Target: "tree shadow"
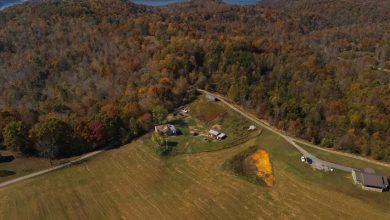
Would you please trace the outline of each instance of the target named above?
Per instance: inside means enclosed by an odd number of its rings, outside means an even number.
[[[168,123],[175,125],[176,126],[180,126],[178,127],[182,126],[186,126],[188,124],[182,119],[176,119],[171,121]]]
[[[160,153],[162,156],[166,156],[171,155],[171,154],[176,147],[177,147],[178,143],[173,141],[167,141],[166,144],[166,146],[161,146],[160,149]]]
[[[167,141],[167,145],[171,148],[173,148],[177,146],[179,144],[177,142],[171,141]]]
[[[0,170],[0,177],[4,177],[11,176],[16,174],[16,172],[7,170]]]
[[[13,162],[11,161],[15,160],[15,158],[12,154],[11,156],[0,156],[0,163]]]

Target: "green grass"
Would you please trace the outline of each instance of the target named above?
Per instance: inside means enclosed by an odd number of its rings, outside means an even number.
[[[359,160],[357,159],[335,154],[317,149],[308,146],[304,144],[298,144],[306,150],[314,155],[319,158],[327,161],[344,165],[354,168],[360,169],[369,167],[374,169],[379,173],[381,173],[385,175],[390,176],[390,168],[371,163],[367,162],[368,161]]]
[[[219,150],[226,148],[232,147],[254,136],[258,135],[259,131],[251,132],[247,130],[251,124],[248,120],[244,119],[231,110],[224,107],[222,103],[209,101],[203,97],[201,97],[186,107],[190,109],[189,114],[185,117],[177,116],[169,118],[170,123],[176,124],[182,133],[182,134],[178,136],[168,137],[168,141],[175,145],[172,154],[194,153]],[[227,134],[227,138],[221,141],[215,140],[207,137],[207,133],[209,129],[217,125],[221,127],[217,129]],[[200,134],[197,136],[192,136],[190,131],[195,131]]]
[[[300,162],[300,153],[282,138],[271,132],[265,130],[260,135],[236,146],[209,152],[186,153],[163,157],[157,155],[148,136],[120,148],[107,151],[83,163],[16,184],[0,190],[0,219],[168,219],[390,219],[390,193],[377,193],[364,191],[353,185],[350,175],[344,172],[325,172],[315,171],[305,164]],[[269,188],[253,184],[237,176],[223,164],[252,146],[257,146],[269,151],[276,181],[275,187]]]

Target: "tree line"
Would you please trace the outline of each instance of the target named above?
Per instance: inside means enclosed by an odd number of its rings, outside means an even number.
[[[303,0],[293,1],[292,7],[275,4],[271,7],[257,6],[230,6],[217,1],[193,1],[162,8],[140,6],[119,0],[72,0],[68,1],[47,1],[22,5],[0,12],[0,96],[2,142],[6,147],[23,151],[27,148],[39,154],[62,155],[85,152],[110,142],[125,143],[150,129],[152,125],[158,123],[156,109],[170,110],[193,99],[195,88],[203,88],[221,93],[287,132],[320,145],[384,160],[390,160],[390,78],[388,73],[380,69],[390,68],[390,44],[388,7],[390,3],[386,1],[357,1],[353,4],[343,1],[321,1]],[[348,7],[347,13],[333,14]],[[62,146],[57,149],[47,148],[54,145]]]

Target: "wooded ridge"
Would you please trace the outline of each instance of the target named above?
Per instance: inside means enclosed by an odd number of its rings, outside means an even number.
[[[390,1],[268,0],[255,6],[235,6],[224,4],[219,1],[193,1],[160,8],[136,5],[122,0],[70,0],[66,1],[45,1],[20,5],[0,12],[0,126],[3,136],[1,143],[5,148],[43,156],[62,157],[89,151],[111,142],[122,144],[147,131],[170,111],[183,103],[191,101],[195,95],[195,88],[203,88],[223,94],[238,103],[257,112],[257,116],[288,132],[322,146],[371,157],[379,160],[390,161],[390,74],[383,69],[390,69]]]

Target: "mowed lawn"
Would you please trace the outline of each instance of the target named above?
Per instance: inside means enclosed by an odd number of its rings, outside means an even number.
[[[390,198],[389,193],[374,193],[362,191],[353,185],[349,176],[340,172],[326,173],[314,171],[299,161],[299,153],[282,139],[267,131],[259,137],[236,147],[213,152],[180,155],[163,159],[156,155],[150,146],[145,145],[142,139],[121,148],[108,151],[84,163],[17,184],[0,190],[0,210],[2,219],[161,219],[268,219],[279,218],[312,219],[324,218],[331,219],[390,219],[389,204]],[[269,150],[276,177],[276,185],[272,188],[258,186],[233,175],[230,171],[224,168],[223,163],[238,153],[253,145]]]

